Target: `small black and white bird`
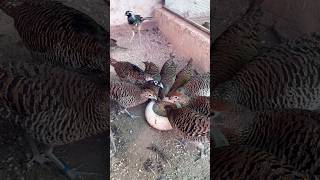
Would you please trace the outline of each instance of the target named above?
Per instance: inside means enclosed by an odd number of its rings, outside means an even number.
[[[135,35],[136,31],[136,29],[138,29],[139,37],[139,41],[141,45],[141,38],[140,33],[141,29],[141,25],[144,20],[152,19],[152,17],[142,17],[141,15],[137,15],[135,14],[131,11],[126,11],[125,14],[127,16],[128,24],[133,26],[131,40],[130,38],[130,42],[132,41]]]

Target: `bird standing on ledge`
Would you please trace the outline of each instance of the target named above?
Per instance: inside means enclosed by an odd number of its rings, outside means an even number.
[[[141,46],[141,32],[140,34],[141,29],[141,25],[144,20],[150,19],[153,17],[141,17],[143,16],[133,14],[133,12],[131,11],[126,11],[125,14],[127,16],[128,24],[133,26],[131,40],[130,38],[130,42],[132,41],[135,35],[136,29],[138,29],[139,37],[139,42]]]

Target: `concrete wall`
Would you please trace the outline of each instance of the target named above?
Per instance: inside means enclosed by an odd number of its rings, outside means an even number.
[[[210,72],[210,34],[203,32],[179,17],[162,8],[163,9],[156,9],[154,16],[160,30],[172,45],[172,47],[178,55],[187,58],[193,58],[195,66],[199,71],[204,72]]]
[[[127,23],[127,20],[125,15],[125,11],[130,10],[142,16],[152,16],[152,13],[155,8],[157,8],[161,7],[161,0],[110,0],[110,26],[112,26],[119,25]]]
[[[165,5],[166,7],[174,12],[179,14],[186,18],[191,17],[199,17],[208,16],[210,13],[210,0],[166,0],[165,3]]]

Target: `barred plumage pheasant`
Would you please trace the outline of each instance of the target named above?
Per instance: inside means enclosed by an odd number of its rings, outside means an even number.
[[[187,107],[181,108],[175,107],[176,105],[175,104],[167,105],[164,107],[166,111],[168,119],[173,128],[177,129],[180,132],[184,139],[186,139],[190,140],[195,143],[201,151],[201,156],[202,158],[205,153],[205,144],[208,143],[208,140],[210,128],[210,119],[209,117],[202,114],[198,113]]]
[[[293,179],[297,180],[316,179],[314,175],[303,174],[293,167],[283,162],[269,153],[256,149],[245,146],[228,146],[230,147],[217,148],[212,151],[212,156],[210,160],[211,164],[211,170],[210,177],[216,180],[231,179],[243,180],[252,179],[277,179],[282,180]]]
[[[19,1],[13,0],[0,0],[0,7],[3,11],[14,19],[14,24],[23,42],[34,58],[42,62],[49,62],[53,64],[85,74],[92,74],[101,76],[102,78],[106,78],[109,47],[109,33],[100,25],[89,16],[73,8],[66,6],[59,2],[52,0],[23,0]]]
[[[167,97],[169,97],[173,96],[177,94],[183,94],[191,97],[196,96],[210,96],[210,73],[206,73],[204,74],[199,74],[191,77],[191,79],[184,85],[176,90],[171,92],[167,94]]]
[[[255,58],[255,60],[242,69],[233,79],[222,84],[218,87],[214,89],[214,97],[226,99],[235,104],[241,104],[253,110],[281,109],[296,108],[312,110],[316,110],[320,109],[320,60],[320,33],[312,33],[269,49]]]
[[[211,115],[210,104],[210,97],[204,96],[198,96],[190,97],[186,95],[179,93],[174,93],[170,98],[166,97],[162,100],[175,104],[178,103],[183,107],[188,107],[196,112],[197,112],[204,115],[209,116]]]
[[[265,29],[261,23],[261,19],[263,15],[260,5],[263,0],[257,0],[259,1],[252,0],[248,9],[244,16],[242,17],[234,23],[215,40],[212,46],[213,50],[213,64],[210,70],[213,76],[213,88],[222,83],[232,78],[243,66],[253,60],[253,57],[257,55],[259,50],[263,45],[261,37],[262,33]]]
[[[118,61],[112,58],[110,58],[110,65],[114,67],[116,73],[120,79],[122,81],[126,81],[135,84],[143,84],[148,81],[153,79],[152,77],[146,76],[146,75],[142,69],[141,69],[137,66],[129,62],[125,61]]]
[[[136,85],[130,83],[124,82],[112,82],[110,85],[110,98],[118,103],[123,109],[121,112],[127,113],[133,120],[136,116],[130,113],[127,109],[138,105],[144,103],[149,99],[157,99],[157,95],[153,90],[147,89],[143,89],[140,87]]]
[[[161,83],[163,84],[163,88],[160,91],[159,96],[160,98],[164,98],[170,90],[170,89],[174,83],[176,74],[177,65],[173,60],[171,57],[170,59],[166,61],[162,67],[160,72],[161,78]]]
[[[231,105],[229,104],[220,103],[218,106],[216,102],[213,109],[219,111],[219,115],[213,119],[218,127],[228,140],[230,144],[239,145],[246,145],[260,149],[270,153],[294,167],[301,172],[320,175],[320,123],[320,113],[304,110],[297,109],[277,111],[267,111],[251,112],[243,107],[222,107]]]
[[[25,65],[17,66],[17,68],[23,68],[23,71],[15,70],[10,67],[6,69],[6,65],[1,65],[0,70],[0,114],[2,118],[10,120],[18,124],[33,138],[46,145],[50,148],[43,154],[52,161],[70,177],[73,177],[73,172],[63,163],[56,158],[52,152],[54,146],[71,143],[109,130],[109,122],[108,115],[109,111],[108,98],[108,92],[106,87],[94,83],[90,81],[78,74],[58,68],[53,68],[49,69],[48,66],[41,66],[46,69],[38,71],[40,67],[33,67],[30,72],[26,72],[31,65]],[[33,160],[43,164],[45,157],[35,153]],[[34,71],[39,74],[32,75]],[[17,74],[13,73],[20,72]]]
[[[152,62],[146,61],[144,61],[145,68],[144,72],[147,74],[149,74],[153,76],[156,75],[160,74],[160,71],[158,66]]]
[[[173,92],[180,87],[181,87],[187,83],[191,78],[193,74],[192,63],[192,61],[194,60],[190,59],[187,64],[183,69],[178,72],[175,78],[175,82],[174,83],[170,89],[170,92],[168,93]]]

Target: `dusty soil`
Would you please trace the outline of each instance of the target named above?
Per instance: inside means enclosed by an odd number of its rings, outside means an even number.
[[[209,153],[206,158],[195,161],[198,158],[199,152],[191,143],[187,144],[186,149],[177,146],[176,139],[181,137],[174,131],[161,132],[150,127],[147,123],[144,116],[144,111],[146,103],[128,110],[141,117],[132,120],[125,114],[116,116],[116,108],[111,109],[111,124],[117,148],[117,152],[111,163],[111,179],[122,179],[120,180],[130,179],[209,179],[210,166],[209,163]],[[132,43],[129,42],[131,32],[119,31],[115,30],[111,32],[111,37],[118,40],[118,45],[129,49],[125,50],[117,50],[111,53],[111,57],[121,61],[128,61],[135,64],[144,69],[143,61],[151,61],[160,67],[169,59],[171,51],[174,52],[170,44],[157,28],[152,28],[147,31],[143,31],[141,36],[143,44],[139,45],[139,37],[137,34]],[[153,145],[157,146],[167,158],[162,159],[157,153],[147,148]],[[174,61],[179,65],[179,69],[186,64],[188,59],[184,59],[176,56]],[[111,68],[111,79],[116,82],[117,78],[113,68]],[[111,104],[111,108],[115,106],[115,104]]]
[[[31,150],[25,139],[23,131],[17,127],[7,122],[6,120],[0,119],[0,179],[13,180],[43,180],[47,179],[54,180],[63,180],[67,178],[51,165],[47,168],[41,167],[37,164],[27,167],[27,162],[32,157]],[[94,137],[68,145],[57,147],[54,151],[58,158],[59,158],[66,162],[72,168],[77,168],[77,170],[82,171],[98,173],[98,175],[83,176],[83,179],[101,180],[106,178],[106,163],[108,148],[107,139],[109,136],[104,134],[96,137]],[[24,47],[20,40],[18,34],[15,30],[12,19],[6,15],[0,10],[0,61],[22,61],[31,59],[28,52]],[[106,17],[107,4],[102,0],[64,0],[63,2],[67,5],[75,8],[91,16],[99,23],[105,27],[109,22],[109,18]]]

